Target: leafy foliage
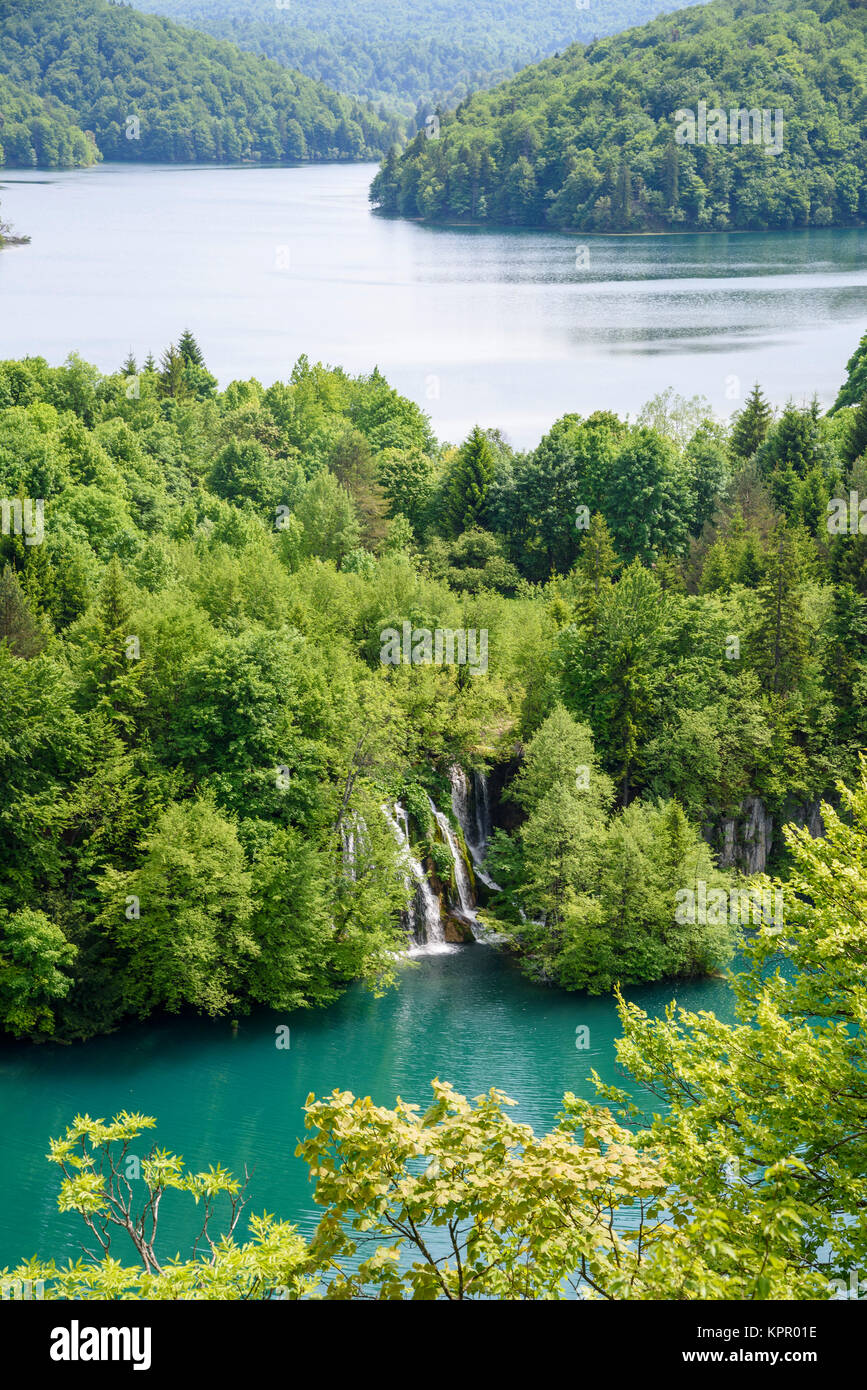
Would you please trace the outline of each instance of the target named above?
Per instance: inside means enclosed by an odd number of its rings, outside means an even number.
[[[594,0],[592,13],[568,9],[555,0],[535,0],[517,10],[499,0],[485,0],[470,7],[452,0],[435,0],[421,8],[410,9],[394,0],[361,0],[349,11],[314,0],[292,0],[291,9],[275,6],[271,0],[226,0],[149,0],[149,9],[261,53],[342,91],[412,112],[417,104],[452,106],[473,91],[562,46],[639,23],[659,12],[658,0]]]
[[[867,189],[861,121],[867,66],[867,18],[863,5],[838,0],[714,0],[616,36],[569,48],[488,92],[477,93],[443,118],[437,139],[418,134],[398,159],[390,153],[372,186],[371,199],[385,214],[586,231],[697,230],[863,225],[867,216]],[[702,100],[712,109],[782,111],[782,149],[774,153],[764,144],[676,143],[676,111],[698,112]]]
[[[275,62],[242,52],[229,44],[107,0],[60,0],[47,6],[38,0],[1,0],[0,11],[0,98],[9,99],[8,123],[0,131],[0,162],[11,166],[88,164],[97,159],[152,161],[265,161],[368,158],[385,152],[398,133],[400,123]]]

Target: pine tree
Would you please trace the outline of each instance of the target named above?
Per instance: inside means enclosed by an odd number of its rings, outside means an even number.
[[[845,458],[850,466],[867,452],[867,392],[865,392],[856,411],[852,426],[852,432],[847,446]]]
[[[731,582],[731,569],[728,543],[724,540],[720,538],[710,546],[704,559],[699,582],[699,593],[703,595],[728,588]]]
[[[185,329],[178,340],[177,349],[185,363],[201,367],[205,365],[201,350],[191,330]]]
[[[751,588],[757,587],[761,579],[763,571],[762,549],[759,536],[753,529],[738,538],[736,555],[731,566],[733,582]]]
[[[39,624],[30,609],[17,576],[8,563],[0,573],[0,643],[6,641],[14,654],[25,659],[36,656],[45,644]]]
[[[99,630],[94,662],[95,694],[97,703],[114,723],[121,738],[129,739],[134,726],[133,712],[141,703],[139,685],[141,662],[131,657],[128,644],[133,635],[129,631],[131,611],[123,572],[117,557],[113,556],[107,566],[101,584],[96,607]]]
[[[779,469],[791,468],[798,478],[804,478],[814,465],[821,462],[817,415],[815,404],[803,409],[796,406],[790,400],[779,421],[763,442],[757,458],[757,465],[762,476],[766,478]]]
[[[867,682],[867,601],[847,582],[834,587],[833,602],[822,661],[823,675],[828,688],[833,695],[836,708],[835,723],[838,736],[842,742],[863,743],[863,722],[861,693]]]
[[[857,405],[863,398],[867,389],[867,333],[865,333],[847,364],[847,377],[830,412],[831,415],[843,407]]]
[[[598,512],[593,514],[589,527],[580,548],[574,571],[580,578],[588,596],[589,605],[594,608],[599,598],[601,588],[611,581],[620,566],[608,526],[603,516]]]
[[[143,371],[148,372],[155,373],[157,369],[157,365],[153,353],[149,352],[146,357],[143,366]]]
[[[766,437],[773,417],[772,412],[758,383],[756,383],[747,399],[745,406],[734,418],[730,444],[731,452],[737,458],[746,460],[752,457]]]
[[[490,440],[477,425],[459,451],[447,480],[444,499],[446,520],[455,535],[476,526],[484,526],[487,514],[486,502],[496,471],[496,459]]]
[[[764,575],[758,589],[759,618],[754,637],[754,663],[766,690],[774,694],[788,694],[796,688],[804,666],[808,645],[808,628],[803,612],[801,579],[803,568],[801,549],[796,534],[780,522],[775,529]]]
[[[130,351],[122,366],[121,371],[124,376],[133,376],[137,375],[138,371],[137,363],[134,354]]]
[[[160,364],[160,381],[162,394],[175,398],[181,398],[185,393],[184,360],[175,345],[171,344],[163,353]]]

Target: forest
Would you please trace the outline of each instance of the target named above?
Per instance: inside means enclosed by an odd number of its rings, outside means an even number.
[[[2,117],[0,128],[0,165],[23,166],[34,163],[47,167],[82,167],[93,163],[99,156],[92,136],[81,129],[71,111],[57,102],[45,99],[0,75],[0,110]]]
[[[729,428],[714,419],[706,402],[664,392],[630,422],[607,412],[560,418],[532,452],[515,452],[496,429],[476,427],[459,447],[435,440],[425,415],[375,371],[359,378],[300,358],[287,382],[235,381],[220,391],[188,329],[156,359],[132,356],[108,376],[74,355],[60,368],[36,358],[0,363],[0,774],[6,793],[0,813],[0,1024],[15,1036],[82,1038],[155,1010],[237,1014],[258,1005],[286,1009],[328,1003],[354,978],[384,989],[406,944],[408,889],[382,803],[404,798],[417,857],[447,875],[427,797],[444,806],[452,764],[498,772],[504,808],[487,860],[497,885],[483,912],[532,977],[578,990],[715,971],[739,938],[730,921],[680,920],[677,887],[735,888],[748,864],[715,867],[725,821],[756,796],[775,821],[808,824],[840,779],[857,780],[867,666],[867,380],[867,335],[854,351],[833,409],[790,403],[775,416],[756,384]],[[486,670],[422,659],[383,664],[383,632],[484,630]],[[364,823],[358,861],[346,872],[345,830]],[[787,873],[788,852],[777,834],[769,866]]]
[[[714,0],[622,34],[579,46],[528,68],[493,90],[478,93],[441,117],[439,128],[418,134],[401,154],[390,151],[371,188],[372,203],[387,215],[590,232],[734,230],[864,225],[867,218],[867,158],[863,120],[867,80],[867,10],[859,0]],[[679,143],[677,111],[697,112],[703,101],[709,110],[781,112],[780,150],[756,143],[724,143],[711,139]]]
[[[383,155],[400,133],[400,121],[272,61],[242,52],[230,44],[106,0],[0,0],[0,150],[0,162],[12,167],[88,165],[98,159],[170,162],[364,159]]]
[[[282,6],[271,0],[148,0],[142,7],[262,54],[342,91],[411,115],[418,107],[450,109],[470,94],[571,43],[587,41],[645,21],[676,5],[655,0],[596,0],[580,5],[565,5],[559,0],[535,0],[514,8],[502,0],[484,0],[470,6],[455,0],[437,0],[409,10],[397,0],[360,0],[351,6],[312,0],[296,0]]]
[[[156,1117],[121,1111],[107,1121],[80,1114],[50,1141],[48,1160],[58,1171],[58,1207],[81,1218],[90,1255],[65,1261],[35,1255],[1,1276],[40,1288],[45,1299],[388,1300],[553,1300],[752,1301],[858,1299],[865,1253],[864,1203],[865,923],[859,906],[867,889],[867,764],[851,790],[840,784],[841,816],[828,806],[826,836],[813,841],[804,830],[788,836],[799,896],[781,937],[760,930],[746,943],[744,967],[734,980],[739,1021],[725,1024],[709,1012],[670,1011],[659,1019],[620,999],[619,1064],[655,1100],[656,1114],[646,1115],[620,1089],[597,1082],[596,1104],[567,1092],[553,1128],[540,1136],[510,1113],[515,1101],[496,1088],[469,1101],[449,1084],[434,1079],[429,1109],[398,1099],[392,1109],[346,1091],[308,1097],[296,1155],[307,1163],[322,1217],[309,1240],[291,1222],[253,1207],[255,1185],[216,1163],[196,1172],[176,1153],[155,1143],[139,1157]],[[163,1231],[165,1198],[190,1206],[191,1227],[206,1235],[182,1256]]]

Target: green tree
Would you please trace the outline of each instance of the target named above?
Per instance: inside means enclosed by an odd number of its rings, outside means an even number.
[[[187,1005],[209,1014],[223,1013],[240,999],[247,964],[259,951],[248,925],[253,906],[250,895],[251,877],[234,823],[219,814],[211,800],[203,798],[167,807],[143,841],[141,866],[125,872],[107,868],[98,886],[102,901],[100,920],[104,931],[111,936],[127,957],[125,999],[130,1010],[145,1015],[157,1006],[176,1013]]]
[[[634,431],[613,460],[609,476],[607,497],[602,508],[619,554],[627,561],[636,557],[651,563],[662,552],[679,553],[687,543],[690,506],[688,488],[672,445],[654,430],[640,427]]]
[[[832,408],[832,413],[848,406],[857,406],[867,393],[867,333],[865,333],[854,352],[847,363],[847,376]]]
[[[0,1025],[17,1036],[52,1032],[54,1025],[54,1006],[69,993],[72,983],[69,971],[78,952],[58,926],[42,911],[29,908],[10,913],[0,910]]]
[[[137,1148],[143,1132],[157,1123],[152,1117],[121,1111],[110,1122],[79,1115],[60,1138],[50,1140],[49,1159],[63,1174],[57,1203],[62,1211],[80,1215],[95,1246],[85,1257],[60,1269],[54,1261],[32,1260],[14,1272],[13,1277],[45,1281],[45,1297],[52,1299],[240,1299],[295,1298],[312,1287],[302,1273],[307,1248],[293,1226],[267,1215],[249,1217],[251,1239],[239,1245],[234,1234],[249,1199],[245,1196],[249,1177],[242,1183],[218,1163],[200,1172],[185,1171],[184,1158],[153,1145],[142,1159]],[[168,1192],[183,1193],[194,1201],[199,1234],[187,1260],[165,1249],[160,1226],[162,1201]],[[129,1238],[138,1259],[138,1266],[123,1265],[110,1249],[119,1231]]]
[[[17,656],[25,658],[35,656],[44,647],[45,639],[39,623],[32,613],[17,576],[8,563],[0,572],[0,642],[6,641]]]
[[[476,525],[484,525],[487,518],[487,500],[496,473],[496,457],[487,435],[476,425],[460,449],[445,482],[444,511],[447,524],[455,535]]]
[[[765,574],[758,588],[759,611],[757,625],[751,637],[754,667],[760,675],[765,689],[774,694],[789,694],[796,688],[802,673],[807,652],[808,630],[803,611],[801,582],[803,569],[802,552],[797,536],[783,524],[778,524],[766,562]]]
[[[734,457],[745,461],[752,458],[766,438],[773,419],[773,413],[763,394],[760,385],[756,381],[742,410],[735,415],[732,425],[730,448]]]
[[[205,366],[204,359],[200,348],[191,330],[186,327],[178,340],[177,350],[186,364],[201,367]]]

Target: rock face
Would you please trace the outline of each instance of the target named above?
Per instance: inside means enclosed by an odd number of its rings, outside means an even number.
[[[704,827],[705,836],[717,852],[720,869],[735,868],[748,875],[765,872],[772,849],[782,847],[781,826],[791,823],[806,827],[813,838],[818,838],[825,833],[818,800],[805,805],[794,801],[786,804],[776,824],[777,828],[775,842],[775,820],[758,796],[748,796],[741,803],[737,814],[711,822]]]
[[[446,920],[444,928],[444,938],[447,943],[468,944],[476,940],[471,927],[467,924],[450,915]]]

